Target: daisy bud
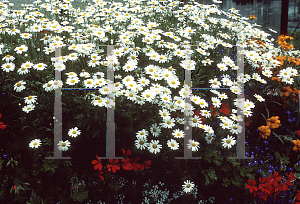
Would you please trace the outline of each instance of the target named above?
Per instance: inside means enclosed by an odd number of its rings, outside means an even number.
[[[40,50],[40,48],[37,48],[38,53]]]
[[[29,55],[25,54],[25,58],[26,57]]]

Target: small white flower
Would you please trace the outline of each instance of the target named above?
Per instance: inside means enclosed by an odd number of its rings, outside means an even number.
[[[192,181],[191,183],[190,180],[186,180],[188,181],[184,181],[184,185],[182,185],[183,189],[184,192],[188,193],[192,191],[195,185]]]
[[[222,140],[222,144],[225,149],[227,146],[228,149],[232,147],[236,142],[233,137],[228,135],[227,138],[223,138]]]
[[[76,126],[75,128],[71,128],[68,133],[68,135],[72,137],[76,137],[81,134],[81,130],[79,130]]]
[[[35,139],[33,140],[29,143],[29,147],[34,148],[38,148],[41,144],[41,140],[39,139]]]
[[[72,144],[67,140],[65,142],[61,141],[59,141],[59,143],[57,145],[59,150],[62,151],[67,151],[69,146]]]

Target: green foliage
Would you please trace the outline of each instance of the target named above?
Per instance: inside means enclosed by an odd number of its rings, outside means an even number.
[[[90,190],[86,189],[86,185],[84,184],[78,186],[78,190],[73,194],[72,193],[72,197],[73,201],[77,201],[82,202],[89,197],[88,196],[89,191]]]
[[[51,171],[54,173],[55,173],[55,169],[58,168],[58,165],[54,164],[57,163],[56,160],[52,159],[46,159],[44,160],[43,161],[43,167],[45,172],[50,170]]]

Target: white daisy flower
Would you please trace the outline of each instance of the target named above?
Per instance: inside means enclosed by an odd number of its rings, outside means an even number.
[[[214,133],[207,133],[205,139],[209,145],[210,143],[211,145],[213,138],[214,140],[213,134]]]
[[[179,144],[176,140],[172,139],[168,140],[167,142],[168,148],[169,146],[172,150],[176,150],[179,149]]]
[[[14,89],[16,92],[20,92],[26,88],[24,85],[27,83],[22,80],[18,82],[14,85]]]
[[[192,149],[192,151],[198,151],[199,145],[200,143],[196,141],[190,139],[188,144],[187,145],[188,149]]]
[[[79,82],[79,78],[78,77],[74,77],[73,79],[73,77],[71,78],[69,77],[66,82],[66,84],[70,85],[74,85],[78,83]]]
[[[233,124],[230,128],[231,135],[232,134],[238,134],[242,132],[242,126],[241,126],[238,124]]]
[[[23,98],[25,99],[25,103],[28,104],[32,104],[36,102],[37,96],[30,96]]]
[[[3,71],[8,72],[6,73],[13,71],[14,71],[15,67],[15,64],[10,62],[6,63],[5,63],[1,65]]]
[[[206,110],[200,110],[201,114],[202,115],[206,118],[210,118],[211,116],[211,112]]]
[[[147,144],[147,137],[141,137],[136,140],[135,141],[135,145],[137,149],[143,150],[147,148],[149,144],[148,142]]]
[[[29,147],[34,148],[38,148],[41,144],[41,140],[39,139],[35,139],[33,140],[29,143]]]
[[[23,107],[22,110],[27,113],[28,113],[33,110],[34,110],[35,106],[31,104],[28,105]]]
[[[29,73],[29,69],[25,68],[26,67],[22,67],[18,69],[17,72],[17,73],[21,75]]]
[[[142,129],[142,130],[137,132],[136,135],[137,138],[147,136],[149,135],[148,131],[146,129]]]
[[[79,130],[76,126],[75,128],[71,128],[68,133],[68,135],[72,137],[76,137],[81,134],[81,130]]]
[[[23,52],[27,52],[28,48],[26,45],[22,45],[20,46],[15,48],[14,51],[16,51],[17,54],[22,54]]]
[[[174,138],[184,138],[185,136],[185,135],[184,131],[183,131],[179,129],[174,129],[176,130],[173,130],[172,136],[173,134]]]
[[[47,65],[43,63],[39,63],[33,66],[33,68],[37,70],[42,71],[47,67]]]
[[[95,85],[95,83],[93,79],[85,79],[87,80],[83,80],[85,81],[83,82],[85,87],[88,88],[93,88]]]
[[[163,123],[160,123],[160,125],[164,128],[169,128],[170,129],[174,127],[175,125],[175,119],[170,117],[167,117],[163,119]]]
[[[257,99],[258,100],[261,102],[265,101],[265,99],[260,96],[261,95],[256,94],[254,95]]]
[[[68,146],[69,148],[71,144],[68,140],[64,141],[66,142],[60,141],[59,142],[57,145],[59,150],[62,151],[67,151],[68,150]]]
[[[150,152],[155,154],[160,152],[160,150],[162,147],[162,145],[158,144],[159,142],[159,140],[151,140],[151,143],[149,143],[148,148],[148,149]]]
[[[184,181],[184,185],[182,185],[184,193],[185,192],[186,193],[190,193],[193,189],[195,185],[192,181],[191,183],[190,180],[186,180],[188,181]]]
[[[160,126],[159,126],[155,123],[156,124],[152,124],[150,128],[150,132],[152,133],[154,137],[158,137],[161,132],[161,130]]]
[[[223,138],[222,140],[222,144],[225,149],[227,146],[228,149],[232,147],[236,142],[233,137],[228,135],[227,138]]]

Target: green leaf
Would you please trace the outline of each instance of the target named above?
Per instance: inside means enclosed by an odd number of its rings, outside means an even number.
[[[300,173],[295,172],[294,175],[296,179],[300,179]]]
[[[272,132],[282,143],[284,146],[284,143],[282,139],[281,140],[281,135],[278,135],[274,132]]]
[[[44,163],[43,166],[45,170],[44,169],[45,172],[49,170],[50,170],[54,173],[55,173],[55,169],[59,167],[55,164],[52,163],[55,161],[48,159],[47,160],[43,160]]]
[[[2,168],[2,164],[4,163],[4,159],[3,161],[1,157],[0,159],[0,171]]]
[[[230,185],[231,181],[230,179],[229,181],[229,179],[225,177],[224,179],[223,177],[223,181],[222,186],[228,187]]]
[[[267,124],[267,120],[265,116],[261,113],[261,115],[262,115],[266,122]]]
[[[234,179],[231,181],[233,185],[240,187],[241,187],[242,183],[241,182],[240,183],[241,179],[240,177],[236,177],[238,178]]]
[[[243,177],[246,177],[248,173],[250,173],[253,169],[253,167],[249,167],[245,165],[240,167],[240,172]]]
[[[218,166],[222,165],[222,162],[216,159],[212,161]]]
[[[300,166],[297,162],[294,166],[294,168],[298,171],[300,171]]]
[[[208,173],[209,178],[214,179],[212,180],[217,180],[218,179],[214,169],[210,169]]]
[[[247,176],[246,174],[247,178],[249,178],[253,180],[255,180],[255,174],[247,174]]]
[[[274,154],[277,160],[280,160],[280,153],[277,151],[275,151]]]
[[[240,165],[240,163],[235,160],[237,159],[232,159],[228,160],[231,161],[231,162],[234,167]]]
[[[88,194],[89,190],[85,189],[87,190],[82,191],[78,191],[78,193],[72,195],[73,202],[74,201],[84,202],[82,201],[88,198]]]

